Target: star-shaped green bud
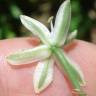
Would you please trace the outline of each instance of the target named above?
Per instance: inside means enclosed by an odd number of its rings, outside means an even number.
[[[34,88],[36,93],[40,93],[42,91],[47,87],[50,85],[53,80],[54,66],[54,61],[56,60],[61,68],[65,76],[67,76],[67,77],[71,83],[74,89],[72,90],[78,91],[79,94],[83,93],[82,92],[81,84],[82,85],[86,84],[85,83],[84,77],[83,73],[78,65],[69,58],[62,48],[67,40],[67,43],[71,41],[76,36],[77,32],[78,31],[71,32],[73,33],[68,36],[68,32],[71,20],[71,11],[70,0],[66,0],[60,7],[58,11],[56,17],[55,24],[53,27],[52,21],[52,17],[51,20],[51,32],[41,23],[38,21],[32,18],[22,15],[20,17],[21,21],[26,28],[30,30],[33,34],[40,38],[42,44],[34,48],[30,49],[22,50],[18,52],[10,54],[6,59],[10,64],[15,65],[27,64],[38,61],[38,63],[36,67],[36,69],[34,73],[33,80]],[[81,96],[83,95],[79,95]]]

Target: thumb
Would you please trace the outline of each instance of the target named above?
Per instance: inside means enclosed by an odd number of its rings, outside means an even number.
[[[31,64],[28,66],[23,66],[16,68],[8,65],[5,58],[10,52],[18,51],[16,50],[27,48],[31,48],[35,47],[35,45],[36,41],[38,46],[37,38],[36,40],[35,40],[27,38],[18,38],[20,39],[16,39],[4,40],[0,41],[0,77],[0,96],[37,96],[34,91],[33,84],[33,75],[35,67],[35,64]],[[83,41],[77,40],[74,41],[74,42],[70,44],[65,47],[65,50],[72,59],[79,64],[81,68],[84,73],[84,74],[86,81],[86,85],[84,89],[88,96],[96,96],[95,89],[96,91],[96,78],[94,75],[96,72],[95,68],[96,66],[96,58],[95,60],[96,54],[96,50],[95,52],[96,46],[94,45]],[[63,75],[60,70],[59,70],[57,66],[55,66],[54,75],[54,80],[52,84],[45,90],[39,94],[38,95],[39,96],[72,96],[72,93]]]

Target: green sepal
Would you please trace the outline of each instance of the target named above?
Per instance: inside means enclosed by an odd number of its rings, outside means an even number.
[[[42,61],[40,61],[36,67],[34,74],[33,79],[34,88],[36,93],[40,93],[42,91],[47,87],[50,85],[53,80],[53,68],[54,62],[53,58],[49,58],[47,59],[46,59]]]
[[[10,64],[15,65],[27,64],[39,61],[40,60],[42,60],[48,58],[51,54],[51,52],[48,46],[44,45],[43,45],[30,49],[21,50],[11,54],[5,58],[7,59],[7,60]]]
[[[52,38],[53,36],[52,41],[53,39],[52,44],[55,45],[60,46],[64,45],[65,41],[67,37],[70,24],[71,20],[71,11],[70,0],[66,0],[60,7],[57,13],[54,27],[52,34],[53,35]]]
[[[69,58],[63,50],[59,48],[55,47],[53,47],[52,50],[54,54],[54,56],[56,59],[60,67],[64,73],[68,78],[72,85],[74,89],[78,90],[78,92],[82,92],[81,87],[81,85],[85,85],[85,80],[82,72],[80,68],[79,69],[79,65],[78,67],[73,61],[72,62],[70,58],[69,60]]]
[[[48,45],[51,43],[48,41],[50,37],[50,33],[46,26],[41,23],[38,21],[34,19],[24,15],[21,15],[20,18],[23,25],[30,31],[35,35],[40,38],[40,40],[44,43]]]

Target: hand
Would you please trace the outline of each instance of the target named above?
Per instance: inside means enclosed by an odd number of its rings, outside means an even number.
[[[36,95],[34,91],[32,77],[34,71],[35,65],[37,63],[33,64],[20,66],[12,66],[7,63],[5,57],[10,54],[8,53],[14,52],[20,49],[31,48],[36,46],[41,43],[40,42],[39,39],[33,38],[17,38],[19,39],[14,39],[4,40],[0,41],[0,96],[72,96],[72,92],[68,83],[64,78],[64,76],[58,68],[56,65],[55,68],[54,80],[52,84],[40,94]],[[79,64],[84,73],[86,81],[86,85],[84,89],[88,96],[96,96],[96,75],[95,77],[96,71],[96,46],[94,45],[83,41],[75,40],[74,42],[66,46],[65,49],[68,54],[73,60]]]

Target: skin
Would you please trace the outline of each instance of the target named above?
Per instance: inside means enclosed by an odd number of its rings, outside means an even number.
[[[12,52],[14,52],[20,49],[32,48],[39,45],[40,44],[40,40],[35,38],[15,38],[17,39],[1,40],[0,43],[0,96],[72,96],[72,91],[67,81],[64,77],[64,76],[60,70],[56,65],[55,63],[54,68],[54,80],[52,84],[45,90],[39,94],[35,94],[33,86],[33,74],[35,67],[36,63],[27,65],[17,66],[13,66],[7,63],[5,57],[11,53]],[[95,77],[96,71],[96,58],[95,60],[96,54],[96,46],[92,44],[83,41],[77,40],[74,41],[66,46],[65,45],[65,50],[68,54],[75,62],[79,64],[81,68],[84,73],[86,81],[86,86],[84,87],[83,88],[87,94],[89,96],[96,96],[96,75]],[[79,96],[75,94],[74,96]]]

